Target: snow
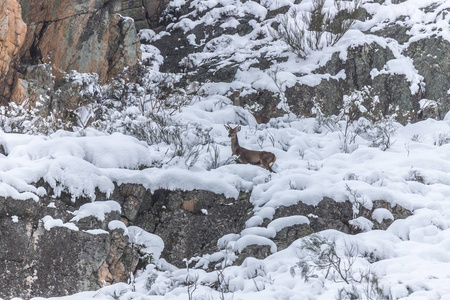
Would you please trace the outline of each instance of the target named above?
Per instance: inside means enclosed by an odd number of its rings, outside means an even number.
[[[350,224],[357,227],[362,231],[367,231],[371,230],[373,226],[373,222],[372,222],[366,218],[362,217],[359,217],[355,219],[349,221]]]
[[[149,233],[138,227],[134,226],[130,226],[128,229],[128,234],[130,238],[130,243],[138,244],[143,246],[142,252],[148,253],[152,255],[154,260],[158,260],[164,248],[164,243],[162,239],[158,236],[154,234]]]
[[[53,178],[58,170],[58,186],[78,194],[93,194],[96,188],[102,187],[102,182],[92,179],[100,177],[109,183],[103,190],[112,193],[115,184],[139,183],[152,190],[160,188],[193,190],[201,188],[236,198],[242,190],[250,192],[253,211],[248,217],[245,230],[219,237],[218,246],[221,250],[197,261],[199,268],[220,262],[223,258],[232,261],[249,246],[266,246],[272,255],[265,259],[252,262],[247,258],[242,265],[225,267],[237,298],[281,299],[282,294],[292,300],[299,295],[313,299],[327,299],[343,286],[322,277],[305,282],[297,274],[293,279],[289,271],[303,255],[299,240],[280,252],[271,239],[283,228],[308,223],[316,216],[292,216],[275,218],[279,206],[288,206],[301,202],[316,206],[325,196],[340,202],[353,199],[350,189],[361,203],[370,208],[373,201],[382,199],[394,206],[398,204],[413,212],[412,216],[394,221],[386,231],[372,230],[371,221],[360,216],[349,222],[365,232],[351,237],[342,233],[324,232],[334,239],[344,253],[346,243],[356,243],[359,253],[372,253],[375,262],[361,262],[361,269],[371,264],[390,295],[405,295],[404,291],[416,291],[408,296],[437,293],[444,295],[450,292],[448,288],[449,269],[450,229],[449,214],[450,181],[449,146],[441,136],[450,132],[450,121],[427,120],[404,126],[399,125],[394,137],[396,141],[387,151],[369,146],[370,142],[362,138],[357,139],[357,150],[345,154],[339,147],[339,133],[331,131],[315,132],[316,120],[305,118],[286,122],[281,117],[264,126],[244,125],[239,133],[240,142],[244,147],[273,151],[277,156],[275,175],[257,166],[228,163],[211,170],[206,170],[201,160],[189,168],[181,163],[160,167],[136,169],[134,163],[114,162],[122,157],[124,148],[116,145],[127,139],[129,147],[144,151],[151,157],[158,149],[120,135],[100,135],[102,143],[92,142],[84,136],[69,136],[59,133],[48,138],[24,136],[24,141],[19,142],[15,134],[1,133],[2,140],[10,151],[8,156],[1,157],[2,163],[3,186],[12,189],[7,195],[22,200],[21,192],[38,198],[38,189],[31,187],[38,177]],[[172,271],[158,271],[150,266],[136,277],[139,283],[153,273],[159,281],[152,290],[160,296],[152,295],[150,299],[168,296],[181,299],[186,295],[181,286],[175,288],[168,283],[174,280],[173,268],[159,258],[165,244],[159,237],[136,227],[126,227],[124,223],[116,220],[108,223],[108,230],[122,229],[132,243],[141,245],[144,252],[152,255],[154,265],[164,265]],[[42,219],[46,231],[60,226],[77,231],[75,222],[89,215],[103,221],[107,213],[121,210],[117,202],[110,200],[83,204],[74,214],[70,223],[48,215]],[[231,154],[228,136],[221,119],[208,118],[204,120],[220,149],[220,160],[225,162]],[[209,97],[205,103],[200,102],[180,113],[180,119],[199,121],[198,110],[207,116],[226,109],[229,115],[230,103],[219,108],[207,101],[220,98]],[[383,208],[376,208],[372,216],[375,223],[393,219],[392,213]],[[110,156],[105,164],[91,158],[103,152]],[[210,283],[215,273],[204,271],[200,277]],[[274,136],[273,142],[267,138],[258,146],[258,136]],[[95,229],[86,231],[91,234],[107,234],[106,230]],[[215,293],[204,285],[197,293]],[[324,285],[322,293],[317,287],[320,278]],[[93,297],[93,293],[70,297]],[[167,151],[161,143],[158,151]],[[429,288],[424,289],[420,282],[426,283]],[[254,279],[248,274],[259,273]],[[135,161],[148,159],[133,157]],[[142,282],[141,290],[146,293]]]
[[[348,285],[319,271],[306,281],[301,276],[298,263],[307,257],[311,263],[314,254],[303,246],[304,237],[280,252],[272,239],[283,229],[312,222],[320,217],[311,214],[276,217],[277,209],[301,203],[316,206],[326,197],[338,202],[348,201],[372,210],[374,200],[384,200],[392,207],[399,205],[413,213],[410,217],[396,220],[388,209],[376,208],[371,215],[373,222],[393,221],[386,231],[374,230],[374,223],[362,215],[348,221],[363,232],[353,236],[331,230],[322,231],[318,235],[335,242],[338,254],[352,262],[352,273],[360,278],[368,270],[378,277],[384,297],[391,299],[450,299],[450,162],[450,113],[442,121],[428,120],[403,126],[396,124],[397,130],[392,134],[393,144],[387,149],[371,147],[372,142],[362,135],[357,137],[349,152],[342,152],[342,133],[337,129],[321,128],[316,119],[287,116],[273,119],[267,125],[258,125],[250,110],[233,106],[226,93],[243,88],[242,95],[256,93],[262,88],[279,94],[281,99],[285,88],[299,83],[314,87],[324,80],[346,79],[345,70],[336,70],[336,74],[321,74],[316,71],[329,62],[334,52],[346,61],[348,49],[356,46],[389,48],[395,57],[379,69],[370,70],[372,78],[385,74],[404,76],[410,84],[411,94],[417,94],[426,87],[412,60],[402,53],[413,42],[436,35],[450,41],[449,18],[450,1],[439,0],[408,0],[401,3],[366,1],[362,4],[371,17],[357,22],[335,46],[313,52],[307,59],[300,59],[286,52],[286,45],[271,39],[269,34],[258,39],[259,33],[268,33],[273,20],[268,18],[268,12],[286,5],[304,10],[311,8],[312,1],[276,0],[247,1],[229,0],[195,0],[190,2],[192,13],[169,26],[169,30],[178,28],[187,33],[200,24],[212,25],[219,22],[222,28],[237,27],[239,18],[250,13],[260,22],[249,21],[253,31],[245,37],[235,34],[222,35],[207,42],[203,51],[188,55],[194,66],[219,57],[221,67],[241,63],[234,79],[228,83],[208,83],[202,86],[196,101],[174,113],[172,117],[183,125],[183,143],[199,144],[192,132],[206,128],[212,140],[208,146],[199,147],[199,159],[191,163],[175,155],[175,145],[164,142],[149,144],[122,133],[109,134],[92,129],[72,133],[60,131],[47,136],[27,135],[0,132],[0,142],[7,155],[0,155],[0,196],[21,200],[32,199],[38,203],[43,196],[59,197],[63,192],[69,192],[75,205],[81,196],[93,200],[75,211],[70,223],[49,215],[42,219],[45,230],[60,227],[78,231],[75,223],[90,215],[103,222],[108,213],[121,211],[120,205],[112,200],[96,202],[96,193],[100,192],[109,197],[117,186],[127,183],[140,184],[151,191],[161,189],[189,191],[202,188],[237,200],[241,192],[251,193],[250,201],[253,208],[241,232],[234,232],[218,238],[218,251],[196,258],[196,269],[176,268],[161,258],[165,243],[160,237],[117,220],[108,223],[108,231],[121,229],[132,244],[139,245],[141,255],[151,255],[152,261],[136,274],[135,285],[120,283],[92,292],[86,292],[56,299],[111,299],[120,295],[120,299],[188,299],[185,278],[198,276],[198,288],[195,292],[195,299],[224,299],[212,286],[217,286],[218,271],[209,271],[205,268],[219,265],[228,285],[227,299],[337,299]],[[239,142],[248,149],[272,151],[277,157],[274,175],[257,166],[234,164],[231,158],[230,142],[223,124],[240,124]],[[372,35],[393,22],[402,22],[408,29],[409,40],[402,45],[392,39]],[[266,247],[271,255],[264,259],[248,257],[240,265],[228,266],[252,245]],[[151,45],[142,45],[143,59],[153,64],[156,73],[163,60],[160,51]],[[269,59],[284,58],[280,62],[264,70],[255,67],[256,58],[264,54]],[[144,30],[139,35],[142,40],[153,41],[169,33]],[[125,111],[129,116],[123,123],[130,126],[135,120],[130,117],[142,114],[134,105]],[[91,81],[85,75],[73,72],[71,76],[81,85]],[[41,178],[53,189],[53,195],[47,195],[44,187],[34,186]],[[186,1],[171,1],[167,9],[177,11]],[[192,45],[205,44],[190,32],[186,36]],[[105,229],[86,230],[90,234],[109,234]],[[326,0],[325,9],[334,14],[332,1]],[[432,99],[421,99],[421,106],[433,105]],[[22,221],[21,216],[9,216],[14,224]],[[352,285],[359,289],[365,288],[356,280]],[[89,84],[88,91],[93,93],[97,87]],[[208,209],[201,209],[203,215],[208,216]],[[57,207],[53,201],[48,208]],[[210,145],[217,147],[213,154]],[[218,159],[213,167],[214,154]],[[423,9],[433,5],[433,10]]]
[[[297,216],[282,217],[278,218],[271,222],[267,225],[267,228],[272,228],[277,232],[278,232],[287,227],[290,227],[296,225],[308,224],[310,223],[308,218],[304,216],[297,215]]]
[[[372,214],[372,218],[378,222],[378,223],[382,223],[384,219],[393,220],[394,220],[394,217],[390,211],[384,208],[378,208],[374,210]]]
[[[237,240],[234,244],[233,249],[234,250],[240,253],[247,247],[253,245],[265,246],[269,246],[270,248],[270,252],[274,254],[277,250],[275,243],[271,240],[265,237],[257,235],[252,234],[248,234],[243,236]]]
[[[74,224],[69,222],[65,223],[60,219],[55,219],[51,216],[48,215],[43,218],[42,219],[44,226],[44,227],[46,230],[50,230],[55,227],[64,227],[74,231],[78,231],[79,230],[77,226]]]
[[[117,220],[113,220],[108,223],[108,229],[112,231],[119,229],[123,230],[124,235],[129,235],[129,232],[127,226],[121,221]]]
[[[108,234],[110,233],[106,231],[101,229],[92,229],[90,230],[85,230],[85,232],[86,232],[93,235]]]
[[[120,204],[112,200],[107,201],[95,202],[82,205],[79,209],[73,212],[74,217],[71,220],[71,222],[77,222],[82,219],[91,216],[95,217],[98,221],[105,221],[105,215],[110,213],[113,211],[121,212],[121,208]]]

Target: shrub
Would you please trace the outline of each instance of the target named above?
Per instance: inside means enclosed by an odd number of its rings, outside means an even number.
[[[277,40],[281,40],[287,44],[291,51],[301,58],[305,58],[313,51],[320,50],[325,47],[335,45],[351,27],[357,18],[359,13],[360,1],[356,0],[352,1],[342,1],[338,0],[334,1],[334,10],[336,14],[331,14],[332,8],[327,11],[324,9],[325,0],[313,0],[312,10],[308,11],[301,11],[295,6],[290,9],[288,13],[279,18],[276,29],[271,31],[272,37]]]
[[[338,292],[339,299],[385,299],[386,297],[383,293],[379,279],[375,272],[370,267],[366,270],[356,266],[356,262],[358,258],[365,259],[359,253],[358,247],[354,242],[346,243],[343,253],[339,253],[337,245],[335,240],[331,240],[316,234],[314,234],[302,240],[301,248],[307,251],[308,256],[302,259],[290,270],[292,277],[296,275],[298,269],[300,272],[300,276],[306,281],[323,276],[326,279],[330,279],[336,282],[341,282],[345,283],[344,287],[340,288]]]
[[[345,95],[338,115],[326,116],[323,112],[323,106],[327,103],[320,99],[313,99],[314,106],[312,112],[316,117],[316,132],[320,132],[322,128],[332,131],[339,131],[342,144],[341,148],[343,152],[348,153],[356,149],[355,141],[358,135],[370,141],[370,147],[378,147],[384,151],[390,148],[394,142],[393,137],[397,129],[397,124],[395,121],[395,115],[385,115],[381,108],[381,104],[377,95],[374,95],[372,89],[366,86],[362,90],[356,90],[349,95]]]

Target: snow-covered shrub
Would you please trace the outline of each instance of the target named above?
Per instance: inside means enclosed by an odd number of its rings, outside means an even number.
[[[320,132],[322,127],[323,127],[330,131],[339,131],[339,136],[341,140],[342,144],[341,148],[344,153],[352,153],[357,147],[355,140],[358,134],[358,128],[355,126],[359,116],[366,112],[367,110],[363,104],[364,99],[359,91],[344,96],[342,106],[338,115],[327,116],[323,114],[322,106],[325,102],[313,99],[314,104],[312,112],[316,117],[316,132]]]
[[[212,144],[214,142],[210,134],[211,128],[205,128],[197,124],[182,124],[178,122],[169,115],[162,113],[155,113],[149,112],[142,115],[139,107],[133,106],[123,111],[113,109],[109,109],[104,115],[102,120],[95,121],[92,125],[98,129],[109,133],[120,132],[124,134],[133,136],[140,140],[144,141],[149,145],[157,147],[169,147],[167,155],[172,160],[177,158],[182,159],[187,167],[193,166],[199,158],[201,150],[210,151],[214,151]]]
[[[284,41],[292,51],[301,58],[305,58],[313,51],[320,50],[326,47],[335,45],[354,23],[358,15],[360,3],[358,0],[348,1],[335,0],[332,8],[325,9],[325,0],[313,0],[311,11],[302,10],[299,6],[293,6],[288,13],[278,19],[278,25],[276,29],[271,31],[273,39]]]
[[[358,126],[363,135],[371,142],[370,147],[378,147],[384,151],[390,148],[393,143],[394,142],[392,138],[396,131],[398,126],[395,120],[394,116],[387,116],[375,121],[370,121],[364,118],[360,118],[358,121]]]
[[[371,208],[372,204],[372,202],[365,199],[363,195],[360,194],[357,190],[353,189],[347,184],[345,186],[348,193],[348,198],[351,203],[352,203],[353,215],[354,218],[361,216],[361,212],[365,206],[366,209],[367,208]]]
[[[393,142],[393,138],[398,126],[395,120],[395,115],[385,115],[382,110],[378,96],[373,94],[373,90],[366,86],[361,90],[357,90],[349,95],[344,95],[342,105],[338,115],[327,116],[323,113],[325,102],[323,99],[313,99],[314,105],[312,111],[316,118],[315,132],[321,132],[323,128],[329,131],[339,131],[342,144],[342,152],[349,153],[357,149],[356,140],[358,135],[370,141],[370,147],[378,147],[384,151],[390,148]]]
[[[140,63],[135,66],[124,70],[107,89],[108,99],[105,103],[118,108],[125,108],[131,106],[135,106],[139,108],[141,115],[146,115],[146,113],[158,113],[164,111],[171,114],[177,111],[182,107],[190,103],[192,97],[186,93],[183,89],[174,86],[178,79],[178,76],[170,73],[160,73],[153,68]]]
[[[369,263],[359,252],[358,245],[353,242],[347,242],[343,245],[338,245],[336,240],[327,238],[317,234],[314,234],[302,240],[301,249],[307,253],[290,271],[292,276],[296,276],[298,270],[302,278],[307,281],[317,278],[331,279],[335,282],[340,282],[345,283],[339,291],[339,299],[384,299],[383,291],[377,275],[370,267]]]
[[[63,80],[55,84],[53,77],[51,77],[51,68],[44,64],[39,66],[41,71],[49,76],[41,83],[35,80],[27,82],[26,86],[26,90],[28,97],[19,105],[11,103],[7,106],[2,107],[0,111],[1,125],[5,132],[25,133],[34,134],[43,134],[48,135],[60,129],[67,130],[73,130],[77,127],[86,128],[92,122],[94,117],[98,118],[97,113],[104,94],[104,89],[98,82],[98,75],[89,73],[80,73],[72,71],[64,76]],[[85,113],[91,111],[89,116]]]
[[[42,115],[42,111],[38,108],[27,108],[22,105],[18,105],[14,103],[9,103],[9,106],[0,106],[0,126],[3,131],[9,133],[43,134],[48,135],[53,133],[60,129],[70,130],[74,124],[69,120],[60,118],[51,112],[47,116]]]
[[[98,74],[94,73],[80,73],[74,70],[73,70],[63,78],[64,80],[69,86],[65,92],[65,97],[69,96],[77,100],[73,103],[74,107],[70,107],[75,109],[88,103],[96,102],[100,102],[102,98],[104,92],[102,87],[99,83]],[[67,102],[68,102],[68,99],[61,99]]]
[[[306,281],[310,280],[312,278],[318,278],[319,276],[318,272],[325,270],[325,278],[330,278],[336,281],[343,281],[348,284],[349,284],[352,279],[352,267],[355,262],[354,249],[351,249],[352,252],[350,256],[345,258],[337,254],[336,243],[334,240],[329,240],[317,234],[312,235],[303,239],[301,248],[306,250],[309,252],[308,259],[301,259],[291,270],[292,275],[296,275],[296,269],[299,269],[301,277]]]

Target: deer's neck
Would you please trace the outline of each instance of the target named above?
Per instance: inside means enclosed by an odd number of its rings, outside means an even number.
[[[240,147],[237,136],[231,138],[231,144],[232,154],[235,155],[238,153],[238,150]]]

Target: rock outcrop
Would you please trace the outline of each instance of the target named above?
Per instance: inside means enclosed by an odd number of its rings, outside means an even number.
[[[15,83],[15,77],[17,64],[19,57],[19,52],[20,48],[24,42],[27,30],[26,24],[22,21],[22,11],[20,6],[16,0],[5,0],[0,3],[0,104],[5,104],[11,96],[12,88]]]
[[[128,238],[121,229],[109,230],[107,226],[108,222],[120,218],[120,214],[114,213],[107,215],[102,227],[95,221],[89,228],[83,227],[82,221],[79,228],[72,223],[65,223],[73,217],[68,211],[74,209],[55,199],[43,199],[38,202],[31,200],[22,201],[0,198],[0,297],[18,297],[29,298],[33,296],[45,296],[45,297],[66,295],[82,291],[98,289],[104,285],[127,280],[138,263],[138,255],[136,251],[128,242]],[[83,220],[85,225],[88,220]]]
[[[94,72],[98,74],[101,82],[105,81],[120,72],[124,67],[135,65],[140,56],[140,46],[133,19],[119,15],[122,10],[122,1],[117,0],[107,1],[92,0],[88,1],[49,1],[21,0],[24,20],[28,26],[26,41],[21,50],[22,64],[33,64],[48,63],[52,65],[56,80],[60,79],[62,75],[71,70],[75,70],[85,73]]]
[[[218,239],[224,235],[231,233],[239,233],[244,227],[252,206],[249,200],[249,194],[242,193],[238,200],[228,199],[222,195],[218,195],[211,192],[198,190],[189,192],[158,190],[152,195],[151,200],[143,202],[134,224],[149,232],[156,234],[164,240],[166,246],[161,256],[176,266],[181,267],[185,266],[183,259],[202,255],[208,253],[213,253],[219,250],[217,243]]]

